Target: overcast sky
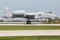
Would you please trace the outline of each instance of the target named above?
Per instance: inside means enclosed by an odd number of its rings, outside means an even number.
[[[5,7],[9,7],[11,11],[18,10],[25,10],[27,12],[31,12],[36,10],[39,11],[48,11],[46,10],[51,11],[55,14],[60,17],[60,0],[0,0],[0,14],[2,14],[3,10]]]

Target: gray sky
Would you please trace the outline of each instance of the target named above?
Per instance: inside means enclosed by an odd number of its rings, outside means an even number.
[[[5,7],[9,7],[11,11],[18,10],[25,10],[27,12],[31,12],[36,10],[41,11],[47,11],[47,10],[51,11],[55,14],[60,17],[60,7],[59,3],[60,5],[60,0],[0,0],[0,14],[2,14],[3,10]]]

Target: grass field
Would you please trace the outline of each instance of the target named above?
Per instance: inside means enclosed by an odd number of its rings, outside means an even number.
[[[9,25],[11,26],[5,25],[0,25],[0,30],[55,30],[60,29],[60,26],[17,26],[19,25],[15,26]]]
[[[0,40],[60,40],[60,36],[18,36],[16,37],[0,37]]]

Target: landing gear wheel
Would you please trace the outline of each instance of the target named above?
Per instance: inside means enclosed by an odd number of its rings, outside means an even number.
[[[31,21],[27,21],[27,24],[31,24]]]

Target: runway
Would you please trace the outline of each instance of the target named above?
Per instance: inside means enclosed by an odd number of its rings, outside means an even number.
[[[59,37],[60,33],[60,30],[0,30],[0,36],[54,36],[58,35]],[[0,24],[0,27],[2,25],[3,26],[7,25],[8,26],[12,25],[13,26],[60,26],[60,24]]]
[[[60,24],[0,24],[0,26],[12,26],[10,25],[15,26],[60,26]]]
[[[0,24],[26,24],[26,22],[0,22]],[[31,22],[31,24],[42,24],[44,22]]]
[[[0,30],[0,36],[57,36],[58,35],[59,37],[60,33],[60,30]]]

